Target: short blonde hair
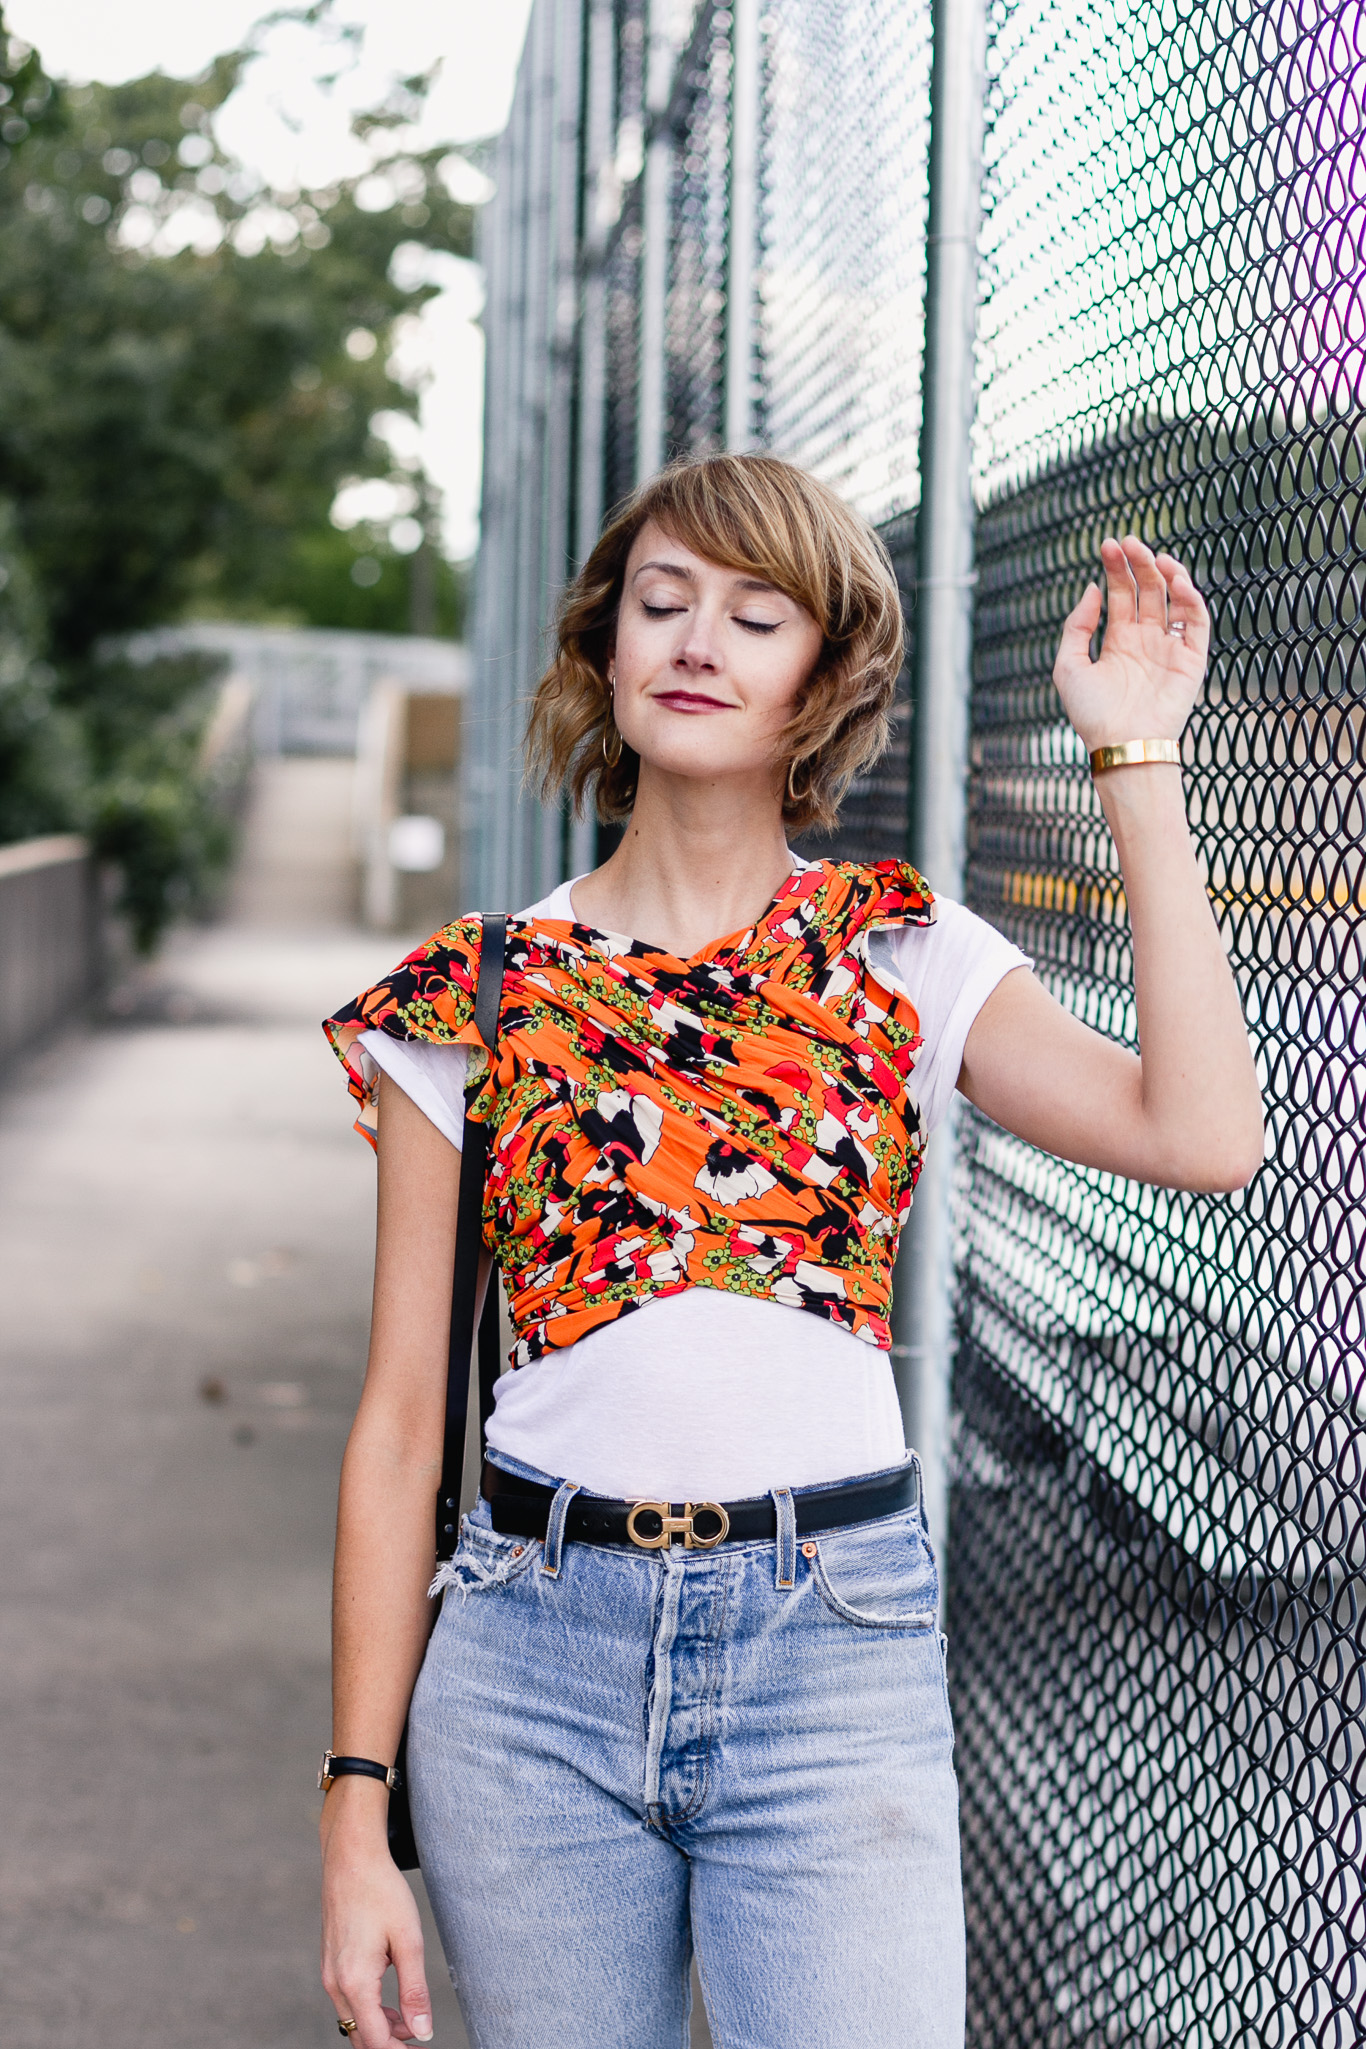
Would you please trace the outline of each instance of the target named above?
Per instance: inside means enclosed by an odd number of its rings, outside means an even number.
[[[883,754],[891,738],[889,710],[904,657],[904,627],[897,586],[886,551],[870,525],[821,483],[796,466],[769,454],[718,454],[675,462],[639,488],[610,521],[558,608],[555,654],[536,690],[525,741],[529,779],[547,800],[566,790],[578,814],[591,796],[599,819],[610,821],[628,816],[635,794],[639,759],[623,742],[610,760],[611,692],[607,676],[628,557],[638,535],[650,521],[706,559],[760,576],[804,608],[823,630],[823,648],[780,739],[780,759],[787,771],[784,822],[794,832],[833,828],[848,784]]]

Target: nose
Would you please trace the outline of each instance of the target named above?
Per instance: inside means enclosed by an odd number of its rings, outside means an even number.
[[[717,673],[722,665],[717,621],[709,616],[709,608],[703,602],[684,615],[681,632],[672,657],[671,666],[687,673]]]

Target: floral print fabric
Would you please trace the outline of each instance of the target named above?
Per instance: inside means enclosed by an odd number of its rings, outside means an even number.
[[[492,1122],[483,1231],[503,1273],[521,1366],[660,1296],[701,1285],[809,1309],[871,1344],[888,1348],[891,1265],[918,1173],[924,1132],[909,1084],[922,1038],[910,999],[879,981],[867,962],[867,939],[873,928],[933,921],[932,895],[909,865],[824,862],[794,872],[760,923],[687,959],[572,922],[530,916],[510,919],[496,1058],[487,1057],[472,1020],[481,934],[477,918],[447,926],[324,1026],[348,1069],[366,1135],[372,1088],[349,1053],[363,1030],[470,1048],[467,1115]]]

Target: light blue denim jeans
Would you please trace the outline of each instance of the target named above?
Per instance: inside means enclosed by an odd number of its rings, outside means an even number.
[[[483,1500],[466,1520],[411,1708],[408,1755],[415,1826],[425,1880],[474,2049],[687,2049],[693,1948],[717,2049],[961,2049],[964,2031],[964,1951],[956,1786],[934,1563],[918,1510],[798,1540],[789,1493],[777,1490],[778,1540],[656,1552],[555,1541],[572,1488],[563,1487],[545,1542],[495,1534]],[[538,1480],[549,1479],[500,1456],[498,1465]]]

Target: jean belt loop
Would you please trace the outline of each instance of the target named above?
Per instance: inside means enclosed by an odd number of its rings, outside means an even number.
[[[909,1459],[915,1470],[917,1487],[917,1507],[920,1521],[925,1535],[929,1535],[929,1526],[926,1509],[923,1468],[917,1452],[909,1449]]]
[[[773,1488],[771,1492],[776,1514],[776,1587],[781,1590],[790,1590],[795,1586],[796,1547],[795,1510],[791,1488]]]
[[[566,1480],[559,1485],[549,1508],[543,1550],[542,1574],[555,1579],[560,1571],[566,1519],[571,1500],[580,1489],[580,1483]]]

